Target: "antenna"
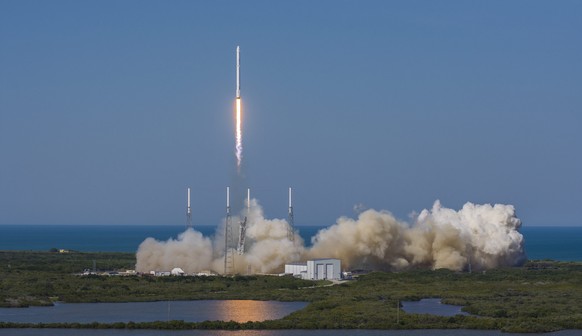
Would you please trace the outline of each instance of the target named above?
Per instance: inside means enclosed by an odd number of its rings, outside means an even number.
[[[293,188],[289,187],[289,198],[288,219],[289,224],[288,231],[288,237],[290,241],[294,242],[294,216],[292,202],[292,189]]]
[[[189,186],[187,189],[187,204],[186,223],[186,229],[191,228],[193,227],[192,222],[191,201],[191,189]]]

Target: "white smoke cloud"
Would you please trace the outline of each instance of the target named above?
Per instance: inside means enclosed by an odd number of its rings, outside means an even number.
[[[136,257],[137,258],[136,269],[141,272],[148,272],[154,270],[158,270],[169,271],[176,267],[180,267],[187,272],[199,271],[208,268],[213,256],[212,242],[200,233],[191,229],[189,229],[180,234],[176,240],[173,239],[163,242],[158,241],[152,238],[148,238],[141,243],[138,249]]]
[[[256,273],[266,273],[276,271],[281,271],[285,263],[300,260],[304,250],[304,241],[297,233],[293,233],[293,241],[289,236],[290,228],[288,222],[282,219],[266,219],[261,208],[253,198],[249,211],[245,209],[241,215],[247,217],[247,224],[245,250],[244,255],[238,255],[234,250],[234,269],[236,273],[245,274],[249,272]],[[179,235],[177,239],[171,239],[164,242],[149,238],[142,242],[138,248],[136,269],[138,272],[161,271],[170,270],[175,267],[179,267],[189,274],[205,270],[211,270],[218,273],[224,273],[224,251],[225,237],[224,222],[218,229],[213,240],[202,236],[200,232],[190,229]],[[232,236],[237,242],[240,218],[232,216]],[[237,247],[228,245],[233,249]]]
[[[430,210],[425,210],[413,216],[411,224],[398,220],[389,212],[370,209],[360,213],[357,219],[342,217],[333,225],[320,231],[312,240],[313,246],[308,249],[299,235],[294,233],[292,241],[288,235],[289,225],[284,219],[266,219],[256,200],[252,200],[250,209],[243,212],[240,216],[247,216],[245,255],[235,255],[234,262],[235,272],[243,274],[277,272],[282,271],[285,263],[313,258],[338,258],[342,260],[342,267],[346,269],[365,268],[396,270],[414,267],[435,269],[446,268],[453,270],[474,269],[488,269],[497,267],[518,265],[525,260],[523,236],[518,232],[521,222],[515,215],[515,208],[510,205],[479,205],[467,203],[458,211],[442,207],[438,200]],[[179,267],[190,273],[210,269],[221,274],[224,269],[224,229],[222,224],[213,241],[192,230],[187,230],[176,239],[163,242],[148,238],[138,247],[136,271],[166,270]],[[233,217],[233,237],[238,237],[238,218]]]
[[[319,232],[313,239],[313,248],[307,253],[311,257],[330,257],[339,258],[347,268],[371,267],[383,269],[401,269],[411,267],[446,268],[454,270],[462,270],[470,265],[474,269],[487,269],[502,266],[511,266],[519,264],[525,260],[523,245],[523,236],[518,232],[521,222],[515,215],[514,207],[510,205],[478,205],[467,203],[458,211],[442,207],[437,200],[431,210],[423,210],[414,220],[412,225],[399,221],[391,214],[385,211],[368,210],[361,213],[357,220],[343,217],[339,219],[336,224]]]

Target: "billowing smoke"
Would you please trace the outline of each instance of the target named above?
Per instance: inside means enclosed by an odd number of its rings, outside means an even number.
[[[414,218],[410,224],[396,219],[392,214],[386,211],[366,210],[360,213],[357,219],[342,217],[333,225],[318,232],[312,240],[313,246],[307,249],[300,236],[296,232],[290,240],[289,225],[284,219],[266,219],[256,200],[252,200],[250,209],[240,215],[247,217],[246,246],[244,255],[234,254],[234,271],[239,274],[281,272],[285,263],[313,258],[340,258],[344,269],[364,268],[369,269],[396,270],[411,268],[420,268],[461,270],[471,268],[476,270],[518,265],[525,260],[523,236],[518,232],[521,222],[515,215],[514,207],[510,205],[478,205],[467,202],[460,211],[444,208],[437,200],[431,210],[424,210]],[[215,236],[214,241],[191,229],[176,238],[161,242],[148,237],[138,248],[136,271],[147,272],[153,270],[169,270],[178,266],[188,273],[211,270],[222,274],[224,270],[224,225],[221,225]],[[240,219],[233,217],[232,223],[238,223]]]
[[[297,233],[293,233],[293,239],[289,238],[290,227],[286,220],[280,219],[265,219],[261,206],[253,199],[247,212],[246,208],[241,215],[247,217],[245,252],[242,256],[234,252],[234,271],[241,274],[254,273],[266,273],[278,270],[286,263],[300,260],[304,252],[304,241]],[[188,273],[193,273],[205,270],[211,270],[217,273],[224,273],[224,222],[218,229],[213,240],[202,236],[200,232],[190,229],[179,235],[177,239],[171,239],[164,242],[149,238],[142,242],[138,248],[136,270],[140,272],[159,271],[168,271],[178,266]],[[238,225],[233,224],[241,222],[239,217],[232,217],[233,237],[238,238]],[[235,246],[228,246],[235,250]]]
[[[433,269],[446,268],[453,270],[461,270],[470,266],[473,269],[487,269],[502,266],[513,266],[525,261],[523,246],[523,236],[518,232],[521,222],[515,215],[514,207],[510,205],[477,205],[467,202],[460,211],[444,208],[437,200],[431,210],[423,210],[414,220],[412,225],[398,220],[387,211],[366,210],[355,219],[340,217],[335,225],[320,231],[313,239],[313,247],[306,253],[310,257],[331,257],[341,259],[344,266],[350,268],[401,269],[413,267],[424,267]]]
[[[213,258],[213,253],[211,240],[205,237],[201,233],[188,228],[186,231],[179,235],[176,240],[173,239],[163,242],[158,241],[152,238],[148,238],[140,244],[136,257],[137,258],[136,269],[141,272],[158,271],[169,271],[177,267],[193,272],[207,269]]]

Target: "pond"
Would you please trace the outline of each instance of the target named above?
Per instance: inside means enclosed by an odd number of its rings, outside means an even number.
[[[244,300],[198,300],[196,301],[170,301],[119,303],[78,303],[74,304],[58,303],[51,307],[7,308],[0,308],[0,321],[9,322],[36,323],[85,323],[98,322],[103,323],[126,322],[144,322],[178,320],[189,322],[199,322],[209,320],[231,321],[241,322],[279,319],[305,307],[309,303],[303,302],[287,302]]]

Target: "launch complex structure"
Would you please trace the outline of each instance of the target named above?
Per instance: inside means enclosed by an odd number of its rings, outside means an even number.
[[[225,237],[224,256],[224,274],[234,274],[234,257],[235,253],[239,255],[244,255],[245,251],[246,235],[246,231],[250,221],[251,221],[250,215],[251,207],[250,188],[247,189],[246,209],[242,211],[242,216],[238,224],[238,239],[235,246],[233,229],[234,231],[230,202],[230,187],[226,187],[226,209],[225,228],[224,233]],[[289,197],[288,210],[288,215],[287,238],[294,243],[295,232],[294,227],[294,214],[292,202],[292,188],[289,186],[288,193]]]
[[[235,245],[233,234],[233,220],[231,212],[230,195],[230,187],[226,187],[226,208],[225,227],[224,234],[225,238],[224,245],[224,275],[233,274],[235,270],[234,264],[235,254],[244,255],[245,251],[246,235],[246,230],[249,225],[251,208],[250,188],[247,188],[246,207],[241,213],[241,218],[238,224],[238,240]],[[240,47],[236,47],[236,102],[235,111],[236,117],[235,152],[237,160],[237,173],[240,173],[242,158],[242,124],[240,78]],[[294,217],[292,201],[292,188],[289,186],[288,195],[288,215],[287,238],[294,243],[295,234],[294,225]],[[188,186],[187,191],[186,229],[192,228],[191,190]]]
[[[244,255],[245,251],[246,235],[247,228],[251,219],[250,217],[251,207],[250,188],[247,188],[246,208],[242,212],[238,225],[238,239],[235,246],[233,229],[233,220],[231,212],[230,195],[230,187],[226,187],[226,211],[224,235],[225,235],[224,248],[224,274],[234,274],[234,254]],[[292,188],[288,188],[288,215],[287,238],[294,243],[295,232],[294,227],[294,215],[292,199]],[[192,219],[191,196],[191,188],[187,187],[187,194],[186,219],[186,229],[193,229]]]

